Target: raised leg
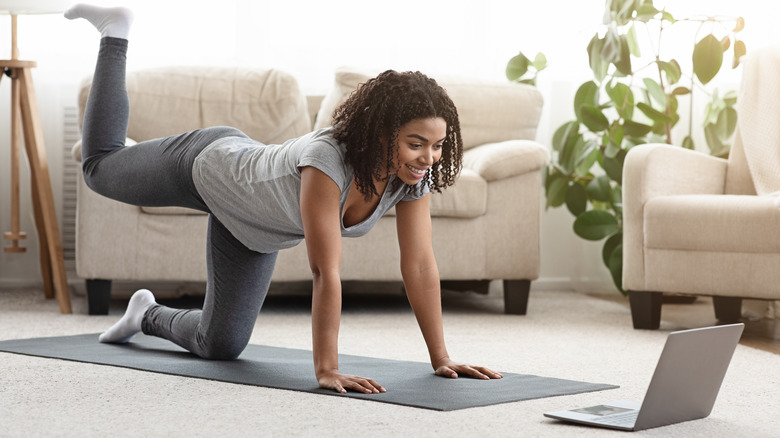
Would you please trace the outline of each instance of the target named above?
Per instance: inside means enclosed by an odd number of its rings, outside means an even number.
[[[713,296],[713,304],[716,318],[722,322],[738,322],[741,318],[741,310],[742,298],[734,297]]]
[[[662,292],[646,292],[628,291],[633,324],[635,329],[644,329],[655,330],[659,328],[660,324],[661,308],[663,296]]]
[[[93,315],[107,315],[109,311],[111,284],[112,284],[111,280],[99,279],[88,279],[86,282],[86,286],[88,302],[88,314]]]
[[[522,315],[526,315],[531,281],[529,280],[503,280],[505,312],[507,314]]]

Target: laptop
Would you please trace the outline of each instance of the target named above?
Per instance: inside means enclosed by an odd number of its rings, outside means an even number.
[[[743,323],[677,331],[669,334],[643,402],[614,401],[595,406],[570,410],[547,412],[543,416],[564,421],[593,426],[628,431],[643,430],[707,417],[712,409],[727,369],[744,328]]]

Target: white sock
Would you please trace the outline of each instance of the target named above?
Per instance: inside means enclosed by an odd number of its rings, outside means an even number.
[[[148,308],[156,303],[153,294],[148,290],[142,289],[135,292],[130,299],[126,312],[121,319],[105,332],[99,336],[99,341],[103,343],[128,343],[134,335],[142,331],[142,320],[145,313]]]
[[[132,11],[126,8],[122,7],[107,8],[85,4],[77,4],[70,7],[64,14],[65,18],[72,20],[79,18],[83,18],[89,21],[101,33],[101,37],[110,37],[127,39],[134,17]]]

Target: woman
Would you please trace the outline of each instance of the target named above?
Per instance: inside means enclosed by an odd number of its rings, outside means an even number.
[[[99,337],[101,342],[126,343],[138,332],[165,338],[203,358],[227,360],[236,358],[246,346],[269,287],[277,252],[306,240],[313,281],[312,325],[314,367],[319,386],[343,393],[348,389],[371,394],[386,391],[374,380],[341,373],[338,368],[338,335],[341,305],[341,238],[364,235],[385,212],[395,205],[404,285],[428,348],[435,374],[455,378],[460,374],[486,379],[502,377],[490,369],[456,363],[449,358],[443,338],[439,278],[432,247],[428,192],[450,186],[461,166],[462,146],[456,109],[442,88],[422,74],[387,71],[362,86],[335,111],[335,125],[273,147],[251,140],[235,128],[215,127],[125,146],[129,107],[125,84],[126,57],[132,14],[128,9],[77,5],[65,12],[66,19],[86,18],[101,32],[101,44],[83,126],[83,171],[87,185],[100,194],[125,203],[150,206],[173,205],[198,209],[209,213],[207,253],[208,279],[203,310],[180,310],[158,305],[150,291],[141,289],[132,296],[124,317]]]

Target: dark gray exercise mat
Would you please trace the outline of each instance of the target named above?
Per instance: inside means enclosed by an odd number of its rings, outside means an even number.
[[[311,351],[255,345],[249,345],[236,361],[213,361],[201,359],[163,339],[139,334],[129,343],[121,345],[98,343],[98,334],[0,341],[0,351],[28,355],[123,367],[147,371],[234,383],[362,399],[443,411],[491,405],[502,403],[618,388],[614,385],[598,384],[520,374],[503,373],[503,379],[486,381],[469,378],[450,379],[434,376],[430,364],[347,355],[339,355],[340,371],[347,373],[371,377],[387,389],[386,393],[368,395],[351,392],[340,394],[318,388],[314,375]]]

